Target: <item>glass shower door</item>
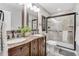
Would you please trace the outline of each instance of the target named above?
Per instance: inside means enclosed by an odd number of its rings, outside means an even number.
[[[73,34],[75,34],[74,30],[75,32],[74,27],[75,29],[74,25],[74,21],[75,17],[74,19],[74,14],[70,14],[72,15],[67,15],[61,16],[53,17],[46,19],[48,20],[48,24],[47,28],[48,32],[47,35],[48,33],[48,39],[51,40],[56,41],[58,46],[63,47],[70,49],[74,49],[74,48],[75,42],[74,44],[75,40],[75,37],[74,39],[75,35]]]

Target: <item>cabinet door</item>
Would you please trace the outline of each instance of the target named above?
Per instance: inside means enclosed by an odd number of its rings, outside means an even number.
[[[21,47],[21,50],[22,56],[29,56],[29,43],[25,44]]]
[[[20,49],[21,45],[20,47],[15,47],[8,50],[8,55],[11,56],[21,56],[21,53]]]
[[[41,56],[45,56],[46,54],[46,48],[45,44],[46,46],[45,42],[45,38],[40,38],[39,41],[39,55]]]
[[[38,56],[38,45],[37,38],[35,41],[34,39],[31,43],[31,56]]]
[[[29,43],[25,44],[12,48],[8,50],[8,55],[11,56],[29,56]]]

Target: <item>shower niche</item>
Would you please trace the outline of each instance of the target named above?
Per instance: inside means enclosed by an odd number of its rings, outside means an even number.
[[[53,16],[47,17],[47,29],[48,39],[51,40],[56,41],[57,42],[57,46],[58,46],[69,49],[75,50],[75,36],[76,22],[76,13],[67,13],[69,14],[65,14]]]

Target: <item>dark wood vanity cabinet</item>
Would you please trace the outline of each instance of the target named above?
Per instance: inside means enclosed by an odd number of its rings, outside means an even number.
[[[8,55],[11,56],[45,56],[46,54],[46,38],[44,37],[40,37],[42,38],[35,39],[30,42],[27,43],[13,48],[8,49]]]

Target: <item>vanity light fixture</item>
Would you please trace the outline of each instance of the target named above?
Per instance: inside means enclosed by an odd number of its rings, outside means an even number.
[[[33,5],[31,4],[33,3],[27,3],[27,7],[30,9],[35,12],[39,12],[40,10],[37,6]]]
[[[41,9],[36,6],[31,4],[33,3],[19,3],[19,5],[23,5],[23,4],[27,6],[27,8],[28,8],[33,11],[35,12],[39,12],[40,10]]]

